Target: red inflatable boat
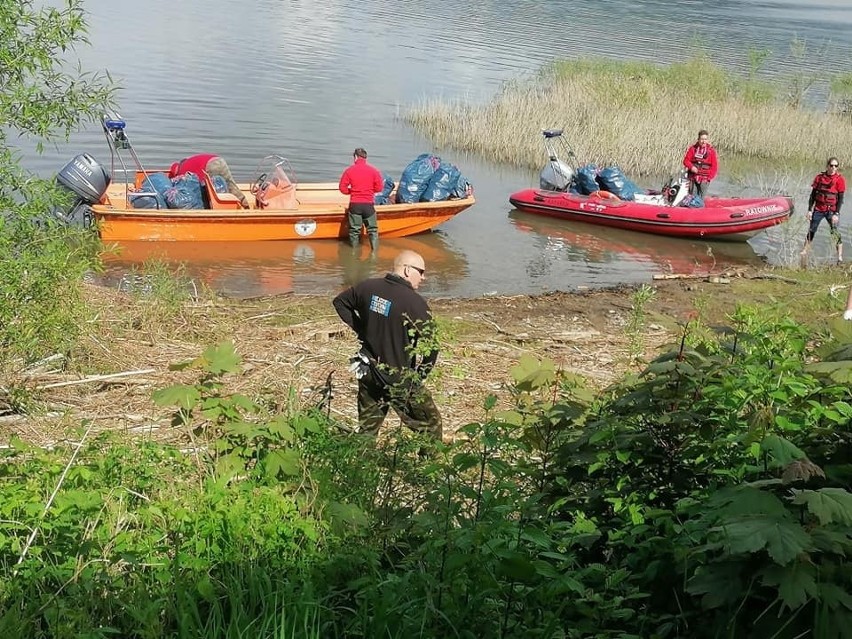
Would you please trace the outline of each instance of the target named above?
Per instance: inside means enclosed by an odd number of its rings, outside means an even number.
[[[661,191],[645,193],[630,189],[630,199],[623,200],[607,190],[597,190],[588,195],[575,194],[578,184],[589,194],[591,187],[586,180],[576,180],[582,170],[577,166],[575,154],[563,137],[561,128],[542,131],[549,162],[540,173],[540,189],[526,189],[512,194],[508,200],[520,211],[557,218],[662,235],[695,238],[723,237],[729,239],[743,239],[763,229],[785,222],[793,212],[793,199],[787,196],[778,196],[755,198],[729,198],[709,197],[699,202],[697,208],[682,205],[694,199],[688,193],[689,182],[683,172],[678,180],[672,179]],[[604,182],[600,173],[588,178],[593,185]]]
[[[618,200],[603,192],[589,196],[537,189],[527,189],[512,194],[509,199],[512,205],[524,212],[557,218],[671,236],[689,237],[740,236],[745,238],[762,229],[785,222],[793,212],[793,199],[787,196],[756,198],[705,198],[705,207],[697,208]]]

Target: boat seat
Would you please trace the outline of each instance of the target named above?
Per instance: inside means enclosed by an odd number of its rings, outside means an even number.
[[[291,182],[285,175],[281,174],[275,176],[261,184],[257,191],[255,192],[255,196],[258,208],[280,209],[289,210],[298,208],[299,204],[296,194],[296,185]]]
[[[241,200],[230,192],[220,193],[216,191],[213,181],[209,174],[205,170],[202,173],[202,181],[206,189],[209,208],[215,210],[242,210]]]

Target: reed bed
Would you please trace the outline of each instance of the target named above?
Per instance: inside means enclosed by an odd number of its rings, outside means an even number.
[[[729,74],[706,59],[698,59],[665,67],[644,63],[583,60],[555,62],[529,80],[508,82],[489,103],[482,105],[439,99],[425,100],[403,116],[411,125],[441,146],[485,156],[494,160],[532,169],[540,169],[543,159],[540,132],[547,128],[562,128],[580,162],[617,163],[630,175],[661,176],[679,167],[685,147],[694,140],[699,129],[709,129],[712,142],[721,153],[784,162],[819,162],[852,147],[852,120],[833,114],[795,108],[784,103],[784,83],[771,84],[752,78],[742,78]]]

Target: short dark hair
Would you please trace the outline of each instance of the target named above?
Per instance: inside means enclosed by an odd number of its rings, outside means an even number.
[[[700,129],[698,133],[698,138],[699,138],[703,135],[707,135],[709,138],[709,133],[707,130],[703,129]]]
[[[360,157],[361,158],[367,158],[367,153],[364,148],[359,147],[354,150],[354,156]]]

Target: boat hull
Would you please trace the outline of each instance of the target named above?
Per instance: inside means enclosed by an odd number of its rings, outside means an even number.
[[[745,239],[763,229],[783,223],[790,217],[794,208],[792,198],[785,196],[761,198],[706,198],[704,208],[676,207],[616,200],[559,192],[528,189],[510,195],[510,203],[520,211],[560,219],[584,222],[629,230],[679,237]]]
[[[347,207],[349,198],[339,192],[335,183],[298,184],[296,209],[256,209],[247,187],[243,189],[253,208],[247,210],[215,209],[192,210],[172,209],[135,209],[127,206],[126,184],[110,186],[103,203],[92,207],[101,238],[103,242],[144,241],[262,241],[318,239],[340,239],[348,237]],[[463,199],[405,204],[376,205],[379,237],[403,237],[431,230],[474,204],[476,199],[471,196]]]

